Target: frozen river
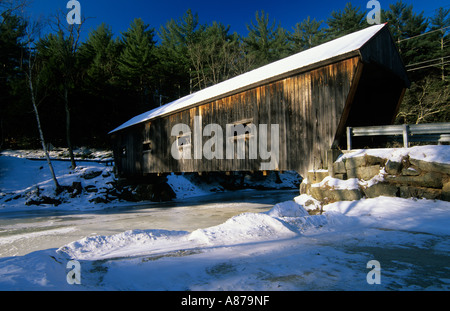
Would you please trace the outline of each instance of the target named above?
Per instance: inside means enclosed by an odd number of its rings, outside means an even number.
[[[99,235],[110,235],[134,229],[158,229],[191,231],[201,228],[205,228],[221,224],[231,217],[246,212],[262,212],[271,209],[274,204],[292,199],[298,195],[298,190],[278,190],[268,191],[250,190],[246,191],[218,193],[202,197],[197,197],[180,201],[162,203],[136,204],[125,207],[110,208],[105,210],[92,212],[82,212],[70,211],[66,212],[56,211],[4,212],[0,214],[0,257],[21,256],[34,251],[52,248],[58,248],[72,242],[88,236]]]

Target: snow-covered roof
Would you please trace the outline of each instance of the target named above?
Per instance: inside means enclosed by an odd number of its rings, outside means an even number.
[[[382,24],[369,27],[360,31],[356,32],[350,34],[288,57],[227,80],[184,97],[134,117],[109,133],[112,133],[148,120],[175,112],[195,105],[201,103],[230,94],[257,84],[297,70],[307,66],[358,50],[387,24]]]

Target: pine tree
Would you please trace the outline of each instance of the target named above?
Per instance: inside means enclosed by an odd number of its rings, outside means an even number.
[[[441,75],[441,80],[445,82],[446,76],[446,69],[445,71],[446,64],[449,60],[450,50],[448,43],[450,28],[450,9],[439,8],[436,12],[434,16],[430,20],[430,30],[433,36],[432,38],[433,42],[433,49],[432,60],[439,59],[440,66],[439,67]]]
[[[413,5],[407,5],[400,0],[389,6],[390,9],[384,13],[385,18],[390,27],[391,32],[406,65],[410,65],[429,59],[431,49],[429,37],[419,37],[428,29],[428,23],[423,15],[425,13],[416,14],[413,10]]]
[[[101,83],[112,83],[117,75],[117,64],[116,59],[120,51],[120,44],[113,39],[113,34],[111,29],[112,28],[103,23],[98,28],[90,33],[87,41],[80,48],[80,58],[83,63],[82,66],[86,69],[87,77],[93,81]]]
[[[321,26],[323,23],[323,21],[317,21],[308,16],[308,18],[303,20],[302,22],[295,25],[294,32],[290,36],[290,37],[294,44],[294,51],[297,52],[303,51],[318,45],[324,42],[325,38],[325,33]]]
[[[2,146],[7,134],[17,120],[17,114],[21,115],[23,111],[18,107],[16,98],[13,93],[13,86],[17,81],[21,79],[21,70],[23,62],[26,58],[24,54],[25,48],[24,42],[26,22],[8,10],[6,10],[0,14],[0,104],[0,147]]]
[[[327,21],[328,29],[327,27],[326,32],[328,39],[334,39],[351,33],[362,29],[369,26],[365,19],[365,13],[360,10],[360,7],[353,7],[351,3],[347,3],[343,11],[333,11]]]
[[[99,27],[91,32],[86,42],[81,45],[79,51],[79,56],[83,78],[79,89],[80,105],[79,112],[89,111],[91,117],[86,119],[84,123],[84,127],[77,131],[82,137],[97,138],[104,139],[107,133],[118,124],[123,121],[123,118],[128,116],[126,107],[122,104],[127,93],[122,87],[120,80],[117,60],[120,55],[122,47],[118,39],[113,40],[113,34],[111,28],[105,24],[101,24]],[[97,122],[100,118],[104,122]]]
[[[121,77],[128,88],[138,96],[139,104],[138,110],[145,111],[152,107],[150,101],[151,95],[154,89],[154,82],[153,69],[155,65],[156,59],[154,52],[155,43],[154,36],[154,30],[142,21],[139,17],[132,22],[127,32],[122,33],[122,39],[123,49],[118,61],[119,63],[118,67]]]
[[[278,24],[277,26],[275,20],[270,24],[269,17],[263,10],[260,16],[258,11],[255,15],[256,21],[255,24],[252,20],[251,25],[247,25],[247,29],[249,32],[247,37],[243,38],[244,43],[249,56],[254,58],[256,63],[254,64],[258,67],[272,62],[289,55],[290,48],[286,31]]]
[[[179,97],[185,94],[193,92],[204,87],[201,70],[202,64],[202,53],[199,46],[206,26],[199,24],[199,18],[197,13],[194,14],[189,8],[180,20],[170,20],[165,27],[161,27],[159,34],[161,40],[161,44],[158,50],[161,62],[161,69],[165,74],[164,86],[165,92],[169,97],[173,97],[170,90],[167,86],[174,85]]]

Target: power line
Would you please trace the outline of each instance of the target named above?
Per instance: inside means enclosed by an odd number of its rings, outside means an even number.
[[[412,64],[407,65],[404,67],[410,67],[423,64],[426,63],[432,62],[435,61],[439,61],[437,60],[442,61],[444,59],[449,58],[450,56],[444,56],[446,57],[435,58],[437,59],[428,60]]]
[[[396,41],[399,43],[407,40],[408,40],[423,36],[429,34],[439,31],[441,31],[445,29],[450,28],[450,26],[446,26],[448,27],[444,27],[439,29],[434,30],[421,34],[408,38]]]
[[[445,61],[447,62],[443,62],[425,66],[420,67],[416,68],[409,69],[407,70],[408,72],[413,71],[414,71],[427,68],[432,67],[441,66],[445,64],[450,63],[450,61]]]

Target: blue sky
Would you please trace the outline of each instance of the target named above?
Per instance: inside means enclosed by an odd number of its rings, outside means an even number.
[[[295,24],[310,16],[319,20],[326,20],[333,10],[342,10],[347,2],[351,2],[355,6],[359,6],[362,10],[369,11],[366,7],[368,0],[310,0],[306,1],[298,0],[232,0],[222,1],[164,0],[78,0],[81,5],[81,13],[83,17],[89,18],[84,28],[84,37],[86,37],[89,31],[95,28],[103,22],[111,26],[115,36],[127,30],[132,20],[139,17],[146,23],[157,30],[170,19],[180,19],[189,8],[199,14],[200,23],[210,23],[218,21],[231,26],[231,32],[235,31],[243,36],[247,35],[246,25],[255,19],[255,12],[263,10],[269,14],[269,19],[278,21],[286,30],[292,30]],[[66,7],[68,0],[31,0],[31,5],[28,9],[28,14],[35,18],[41,16],[45,17],[53,14],[58,10],[65,12],[69,11]],[[406,3],[413,4],[415,13],[423,11],[426,16],[431,16],[438,7],[450,8],[450,0],[422,0],[418,1],[402,0]],[[379,0],[382,8],[387,10],[390,3],[394,3],[398,0]]]

